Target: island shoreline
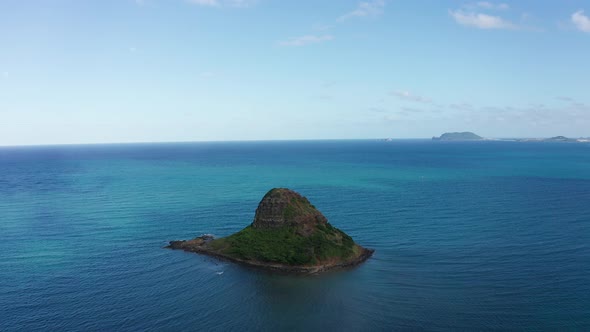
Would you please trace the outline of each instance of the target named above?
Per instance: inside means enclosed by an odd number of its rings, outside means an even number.
[[[212,238],[208,236],[202,236],[191,240],[170,241],[168,246],[163,247],[167,249],[178,250],[206,255],[218,259],[233,262],[245,266],[270,272],[276,272],[284,274],[312,275],[330,271],[344,270],[353,268],[364,262],[372,256],[375,250],[358,246],[361,252],[353,258],[343,261],[339,261],[335,263],[327,263],[309,266],[301,265],[288,265],[269,262],[265,262],[248,260],[244,260],[221,253],[209,247],[207,244]]]

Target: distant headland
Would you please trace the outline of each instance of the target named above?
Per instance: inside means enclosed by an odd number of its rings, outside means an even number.
[[[570,138],[563,136],[558,136],[547,138],[485,138],[478,135],[472,132],[447,132],[438,137],[432,137],[432,140],[441,141],[483,141],[481,140],[490,141],[505,141],[528,142],[590,142],[590,138]]]
[[[590,142],[590,138],[570,138],[563,136],[554,136],[556,137],[544,138],[526,138],[514,139],[515,141],[524,142],[567,142],[571,143],[580,142]]]
[[[455,141],[476,140],[483,140],[484,138],[472,132],[447,132],[438,137],[433,137],[432,140],[451,141]]]
[[[364,248],[354,242],[351,237],[331,225],[323,214],[312,205],[305,197],[294,191],[284,188],[276,188],[271,190],[263,197],[256,210],[254,221],[244,229],[227,237],[215,239],[212,235],[204,235],[191,240],[171,241],[167,248],[176,249],[204,254],[242,264],[273,271],[300,274],[314,274],[331,270],[353,267],[365,261],[373,254],[374,250]]]

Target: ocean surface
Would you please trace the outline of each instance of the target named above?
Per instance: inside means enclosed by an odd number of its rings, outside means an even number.
[[[305,331],[470,330],[590,330],[590,143],[492,142],[434,142],[427,140],[395,140],[391,142],[365,140],[361,141],[313,141],[96,145],[0,148],[0,331],[56,331],[301,330]],[[289,187],[304,195],[327,216],[332,224],[350,234],[357,243],[376,250],[374,256],[356,269],[309,277],[284,276],[255,270],[195,254],[163,249],[169,240],[193,238],[206,232],[225,237],[251,223],[259,200],[272,187]]]

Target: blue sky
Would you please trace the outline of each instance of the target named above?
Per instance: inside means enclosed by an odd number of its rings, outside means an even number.
[[[354,1],[220,0],[49,0],[45,1],[1,0],[0,13],[0,145],[123,142],[298,139],[415,138],[435,136],[443,132],[470,130],[487,137],[590,136],[590,1],[407,1],[385,0]]]

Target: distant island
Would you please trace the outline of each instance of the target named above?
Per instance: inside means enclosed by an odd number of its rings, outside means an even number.
[[[590,138],[570,138],[563,136],[554,136],[556,137],[546,138],[527,138],[515,139],[516,141],[523,142],[590,142]]]
[[[483,140],[484,138],[472,132],[447,132],[438,137],[433,137],[432,140],[451,141],[456,141],[477,140]]]
[[[528,142],[590,142],[590,138],[570,138],[563,136],[556,136],[548,138],[484,138],[472,132],[447,132],[438,137],[432,137],[432,140],[443,141],[474,141],[478,140],[493,141],[505,141]]]
[[[226,237],[216,239],[210,235],[204,235],[191,240],[171,241],[167,248],[199,253],[254,267],[281,272],[303,274],[313,274],[331,270],[352,267],[364,262],[373,254],[374,250],[364,248],[354,242],[352,238],[329,223],[326,217],[303,196],[296,192],[285,188],[274,188],[265,195],[257,207],[253,223],[238,232]]]

